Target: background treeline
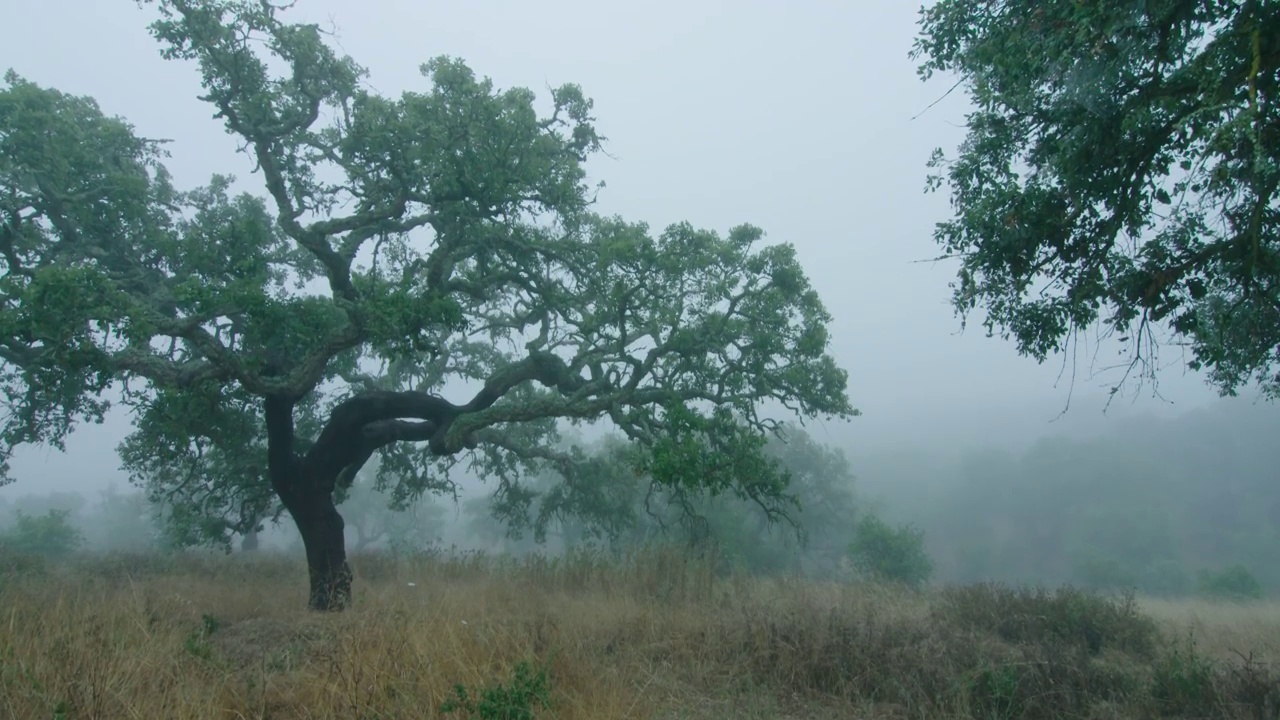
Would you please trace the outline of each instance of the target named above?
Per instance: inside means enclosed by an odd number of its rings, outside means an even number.
[[[860,487],[882,501],[890,518],[908,518],[923,528],[939,581],[958,582],[986,579],[1012,582],[1067,583],[1096,588],[1135,587],[1143,593],[1173,595],[1210,589],[1248,571],[1268,590],[1280,589],[1280,565],[1275,560],[1280,544],[1280,408],[1233,398],[1168,419],[1147,418],[1105,422],[1106,434],[1046,439],[1018,451],[990,448],[947,457],[921,452],[895,452],[863,457],[858,464]]]
[[[1002,448],[997,437],[988,448],[949,454],[920,447],[847,456],[797,428],[788,429],[789,443],[770,442],[767,453],[790,472],[798,506],[785,518],[773,516],[751,498],[656,485],[625,467],[625,445],[609,437],[586,446],[600,461],[596,472],[567,481],[550,470],[496,493],[461,482],[458,498],[424,496],[395,509],[374,486],[376,465],[363,472],[342,505],[352,551],[418,552],[452,548],[521,554],[589,549],[620,554],[655,541],[715,552],[721,564],[759,574],[798,574],[825,579],[875,575],[912,583],[990,580],[1113,589],[1132,588],[1155,596],[1208,593],[1246,597],[1280,589],[1280,564],[1273,562],[1280,540],[1280,484],[1276,465],[1280,410],[1268,405],[1226,400],[1172,419],[1105,421],[1106,435],[1051,438],[1021,449]],[[0,542],[21,550],[57,554],[75,550],[170,551],[201,546],[199,509],[151,502],[141,493],[111,491],[90,499],[74,493],[16,495],[16,486],[0,493]],[[302,552],[292,526],[266,521],[262,541],[269,547]]]

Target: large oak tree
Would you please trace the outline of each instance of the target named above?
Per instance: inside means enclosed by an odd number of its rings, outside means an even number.
[[[559,422],[606,420],[638,447],[631,470],[663,483],[735,492],[781,508],[789,501],[785,475],[760,452],[778,412],[847,417],[846,375],[827,353],[829,317],[787,244],[763,245],[761,230],[743,225],[723,236],[679,223],[654,236],[646,226],[594,214],[583,164],[600,145],[586,97],[572,84],[552,91],[550,112],[540,115],[528,90],[497,91],[456,59],[439,58],[422,66],[429,88],[388,98],[368,90],[356,62],[335,53],[315,25],[288,23],[268,0],[162,0],[152,30],[168,59],[193,61],[203,74],[203,99],[252,159],[266,194],[235,194],[226,176],[195,190],[178,191],[163,167],[163,144],[138,137],[124,120],[105,116],[92,100],[40,87],[10,72],[0,93],[0,375],[6,406],[0,454],[26,442],[60,445],[79,422],[100,420],[113,400],[132,409],[136,427],[121,453],[134,478],[239,527],[283,509],[296,524],[306,547],[313,609],[338,609],[349,603],[351,582],[336,499],[375,452],[392,491],[408,495],[442,487],[458,462],[514,491],[523,476],[554,465],[570,495],[583,454],[557,446]]]
[[[914,56],[922,58],[921,74],[950,73],[966,86],[973,105],[967,119],[968,134],[955,157],[935,154],[931,186],[949,188],[955,217],[938,225],[936,239],[948,255],[962,259],[953,302],[960,313],[982,309],[987,330],[1014,338],[1020,351],[1041,360],[1067,346],[1080,330],[1097,325],[1127,342],[1128,367],[1154,372],[1157,329],[1190,346],[1190,366],[1206,371],[1211,382],[1227,394],[1256,381],[1273,398],[1280,390],[1280,3],[1258,0],[1145,0],[1137,3],[1066,0],[940,0],[923,10]]]

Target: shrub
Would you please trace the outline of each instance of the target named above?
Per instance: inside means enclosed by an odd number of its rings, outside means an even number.
[[[1241,565],[1233,565],[1217,573],[1202,569],[1198,579],[1199,590],[1204,595],[1215,598],[1235,600],[1249,600],[1262,599],[1265,594],[1261,584],[1249,570]]]
[[[1193,640],[1189,638],[1185,647],[1171,646],[1157,661],[1153,667],[1150,695],[1161,717],[1180,716],[1209,717],[1220,704],[1219,692],[1215,682],[1215,672],[1212,662],[1199,654]]]
[[[509,684],[495,684],[473,693],[460,683],[454,687],[455,697],[445,701],[439,709],[442,715],[461,711],[468,720],[533,720],[536,716],[536,710],[548,707],[550,703],[549,685],[545,670],[539,669],[535,671],[529,663],[521,662],[515,667],[514,676]]]
[[[1010,720],[1024,716],[1027,709],[1021,697],[1025,683],[1018,665],[1004,664],[1002,665],[985,665],[976,672],[969,687],[968,705],[971,713],[976,717],[989,718],[993,720]]]
[[[0,543],[13,553],[51,557],[64,557],[71,554],[83,544],[82,534],[68,521],[69,511],[52,509],[42,516],[32,516],[20,511],[16,511],[16,521],[13,527],[0,536]]]
[[[1127,594],[1114,598],[1069,587],[1052,590],[1036,587],[1009,587],[993,583],[947,588],[942,591],[932,611],[934,619],[946,626],[991,633],[1005,642],[1022,645],[1066,645],[1083,649],[1090,655],[1097,655],[1106,647],[1130,654],[1146,657],[1153,657],[1159,635],[1156,622],[1140,612],[1133,595]]]
[[[867,515],[857,524],[849,551],[854,568],[865,577],[882,582],[894,582],[914,587],[927,583],[933,572],[933,564],[924,547],[924,532],[909,525],[893,527],[875,515]]]
[[[0,537],[0,582],[7,577],[42,575],[47,571],[47,562],[44,557],[17,552],[6,544],[3,537]],[[4,586],[0,584],[0,590]]]

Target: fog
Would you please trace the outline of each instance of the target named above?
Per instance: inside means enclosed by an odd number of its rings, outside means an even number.
[[[370,85],[386,95],[425,86],[418,64],[440,54],[458,56],[499,87],[528,86],[538,91],[567,82],[579,83],[593,100],[607,155],[592,160],[593,179],[605,181],[598,209],[661,227],[680,220],[722,231],[745,221],[764,228],[770,240],[791,242],[832,315],[832,352],[849,374],[849,396],[864,415],[848,423],[824,423],[808,428],[814,440],[846,451],[854,473],[908,517],[911,492],[894,492],[882,467],[868,476],[870,458],[929,457],[942,464],[928,487],[942,487],[958,475],[959,458],[986,448],[1022,452],[1043,438],[1105,436],[1142,418],[1172,418],[1202,408],[1256,411],[1252,396],[1222,404],[1199,375],[1184,370],[1177,348],[1166,348],[1158,385],[1131,383],[1107,406],[1124,369],[1112,367],[1118,347],[1088,344],[1042,365],[1018,356],[1012,343],[987,337],[976,321],[964,333],[948,302],[954,265],[934,260],[933,225],[949,215],[946,194],[925,194],[926,160],[936,146],[952,151],[962,138],[966,102],[947,76],[921,83],[908,56],[917,25],[914,4],[893,1],[804,3],[690,1],[608,6],[583,1],[446,3],[374,0],[358,5],[332,0],[303,0],[291,16],[336,27],[336,43],[371,71]],[[235,172],[244,187],[260,191],[259,179],[198,95],[199,77],[192,64],[164,61],[146,30],[151,11],[128,2],[4,0],[0,7],[9,27],[33,30],[9,34],[0,50],[0,65],[42,85],[96,98],[107,113],[125,116],[143,136],[171,138],[169,167],[179,188],[204,183],[213,172]],[[0,498],[65,490],[95,495],[109,486],[125,487],[113,449],[128,431],[128,417],[116,412],[103,425],[78,428],[63,454],[47,448],[23,448],[12,464],[17,483],[0,490]]]

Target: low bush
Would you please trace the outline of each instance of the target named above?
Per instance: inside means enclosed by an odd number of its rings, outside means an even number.
[[[16,511],[14,526],[0,536],[0,547],[7,548],[11,553],[49,557],[68,557],[83,545],[83,535],[69,522],[69,511],[52,509],[43,515],[29,515],[21,511]]]
[[[1248,569],[1241,565],[1234,565],[1217,572],[1202,570],[1199,576],[1198,585],[1200,593],[1208,597],[1238,601],[1262,599],[1265,595],[1262,585]]]
[[[1050,645],[1081,649],[1093,657],[1107,649],[1148,658],[1154,655],[1159,639],[1159,630],[1155,622],[1140,611],[1133,595],[1128,593],[1113,597],[1069,587],[1052,590],[1041,587],[1011,587],[996,583],[982,583],[971,585],[946,588],[939,593],[933,612],[935,622],[945,626],[989,633],[1008,643],[1019,645]]]
[[[931,559],[925,549],[923,531],[909,525],[893,527],[875,515],[866,515],[856,525],[853,540],[849,548],[850,558],[854,567],[863,577],[874,581],[896,583],[911,587],[918,587],[927,583],[932,576],[934,567]]]

